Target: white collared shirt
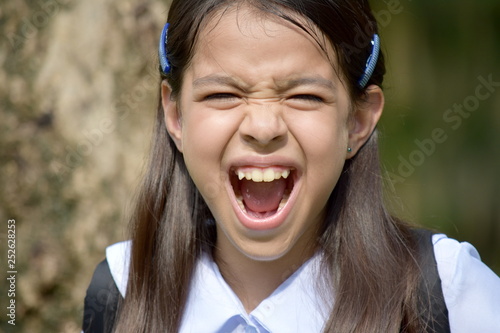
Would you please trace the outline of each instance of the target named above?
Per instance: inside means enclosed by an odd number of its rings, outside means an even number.
[[[256,308],[248,315],[238,298],[222,277],[216,264],[209,255],[203,255],[197,264],[181,326],[180,333],[221,332],[289,333],[296,332],[321,332],[333,304],[324,299],[334,300],[333,295],[322,295],[317,287],[321,255],[317,254],[305,263]],[[466,242],[460,243],[441,234],[433,236],[434,251],[442,284],[443,293],[449,314],[451,333],[500,333],[500,278],[480,261],[479,255],[473,246]],[[128,272],[128,264],[130,240],[107,247],[106,254],[112,275],[121,294],[125,296]]]

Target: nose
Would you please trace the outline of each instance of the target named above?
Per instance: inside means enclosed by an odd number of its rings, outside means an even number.
[[[283,143],[286,137],[288,129],[283,117],[282,107],[276,102],[270,102],[253,105],[248,105],[245,113],[245,117],[240,126],[240,134],[245,143],[256,146],[258,148],[270,147],[269,146]]]

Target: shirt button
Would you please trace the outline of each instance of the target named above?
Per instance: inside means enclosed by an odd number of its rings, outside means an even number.
[[[273,314],[275,309],[275,305],[271,302],[267,300],[261,303],[261,311],[264,315],[268,317],[272,315]]]

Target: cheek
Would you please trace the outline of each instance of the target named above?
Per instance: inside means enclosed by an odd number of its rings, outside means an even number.
[[[335,186],[345,163],[348,132],[347,130],[336,128],[329,128],[316,131],[318,136],[315,141],[311,141],[308,152],[306,150],[306,157],[308,160],[308,173],[313,184],[317,184],[321,192],[325,192],[328,196]]]
[[[233,136],[234,131],[229,121],[223,117],[216,117],[210,114],[206,115],[201,112],[192,112],[183,119],[183,154],[185,162],[191,177],[201,193],[207,202],[211,201],[219,196],[225,191],[224,187],[225,181],[228,176],[221,166],[221,160],[228,143]]]
[[[293,133],[304,155],[306,162],[306,166],[307,180],[306,185],[308,193],[316,193],[317,197],[314,203],[315,207],[319,210],[323,206],[336,184],[344,166],[347,154],[348,138],[348,131],[345,117],[319,117],[316,119],[307,121],[295,122],[301,125],[294,127]]]
[[[332,168],[331,162],[338,159],[343,162],[345,160],[349,134],[347,124],[346,118],[342,117],[336,117],[327,114],[322,116],[312,117],[304,117],[301,119],[295,119],[290,122],[290,131],[301,147],[309,162],[313,162],[320,165],[327,164],[331,165],[327,168]]]
[[[203,160],[208,164],[215,162],[214,157],[218,157],[231,137],[231,131],[230,127],[225,119],[201,112],[192,111],[183,119],[183,147],[186,160]]]

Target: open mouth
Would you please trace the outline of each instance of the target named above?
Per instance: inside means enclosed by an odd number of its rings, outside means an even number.
[[[280,225],[279,221],[271,222],[285,207],[289,200],[295,184],[295,172],[293,168],[281,167],[269,167],[265,168],[255,167],[239,167],[230,169],[230,180],[236,202],[243,214],[248,218],[256,222],[260,222],[259,229],[266,228],[264,221],[268,221],[272,225]]]

